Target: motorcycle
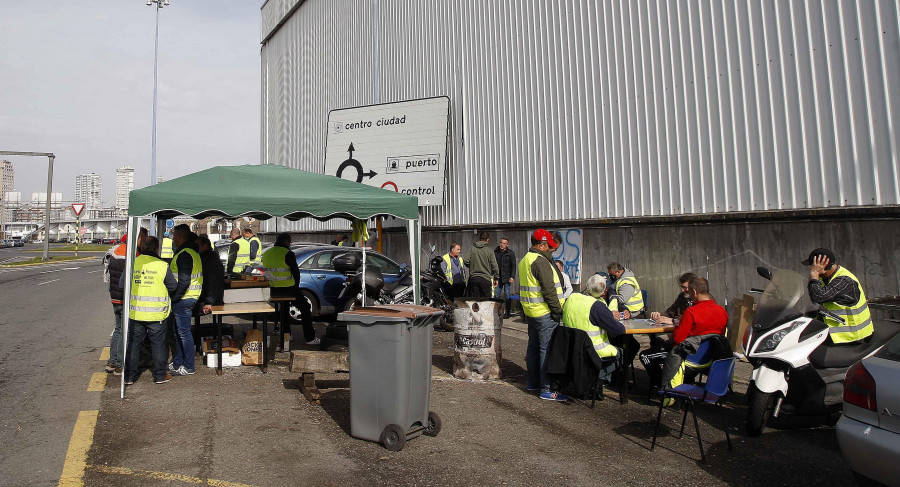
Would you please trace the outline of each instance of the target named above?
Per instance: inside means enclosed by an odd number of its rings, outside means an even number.
[[[365,272],[365,279],[363,276],[361,259],[354,253],[336,255],[332,260],[333,268],[347,276],[347,280],[338,297],[338,302],[341,309],[348,311],[364,304],[369,305],[406,304],[413,303],[413,288],[410,269],[406,265],[401,266],[401,272],[394,284],[386,284],[381,270],[374,266],[367,266]],[[363,280],[365,281],[366,298],[363,304]]]
[[[453,300],[450,296],[450,290],[451,286],[447,280],[445,274],[440,266],[442,261],[441,257],[430,257],[428,269],[421,273],[421,293],[423,305],[443,310],[445,314],[441,317],[440,326],[446,331],[454,331],[453,318]]]
[[[837,412],[842,408],[843,382],[849,366],[873,353],[900,331],[900,322],[873,319],[875,331],[867,342],[845,345],[834,345],[830,342],[828,326],[817,318],[821,313],[842,322],[841,317],[823,308],[803,314],[798,310],[797,305],[806,290],[807,279],[792,270],[780,270],[773,274],[768,268],[760,267],[756,271],[769,282],[764,290],[752,289],[752,293],[762,293],[753,322],[743,337],[742,346],[745,355],[753,366],[748,392],[748,409],[745,429],[749,436],[759,436],[770,417],[778,417],[783,414],[822,416]]]

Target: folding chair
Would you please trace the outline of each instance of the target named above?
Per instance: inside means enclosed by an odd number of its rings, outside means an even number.
[[[684,413],[680,432],[678,438],[682,439],[688,410],[692,413],[702,460],[705,464],[706,459],[702,443],[700,430],[695,411],[696,403],[698,402],[716,405],[719,409],[727,441],[728,449],[732,449],[726,416],[722,407],[721,400],[728,392],[732,380],[735,363],[735,357],[714,361],[710,367],[706,384],[702,387],[688,384],[683,384],[671,389],[660,390],[661,399],[650,451],[654,450],[665,398],[681,399],[687,401]]]
[[[590,408],[594,409],[595,401],[598,399],[603,400],[603,385],[611,383],[613,378],[618,378],[617,383],[620,404],[626,404],[628,400],[625,393],[627,388],[627,378],[624,373],[614,374],[617,370],[622,370],[622,353],[621,351],[614,357],[610,357],[602,360],[603,367],[600,370],[592,388],[592,395]]]

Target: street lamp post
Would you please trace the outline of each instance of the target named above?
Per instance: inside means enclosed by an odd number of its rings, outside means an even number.
[[[159,13],[162,8],[169,5],[169,0],[147,0],[146,6],[155,6],[156,14],[155,37],[155,45],[153,91],[152,126],[151,163],[150,186],[154,185],[157,181],[156,168],[156,150],[157,128],[157,106],[158,90],[157,86],[158,82],[158,62],[159,18]],[[156,226],[151,220],[151,235],[156,235]]]

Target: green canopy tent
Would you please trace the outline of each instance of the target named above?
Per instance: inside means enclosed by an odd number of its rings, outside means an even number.
[[[307,172],[276,165],[243,165],[214,167],[142,189],[131,191],[128,216],[128,249],[135,249],[139,217],[152,216],[163,219],[186,215],[199,219],[210,217],[238,218],[249,217],[265,220],[275,217],[282,217],[293,221],[308,217],[323,221],[339,218],[350,220],[389,216],[407,220],[411,266],[415,303],[419,301],[419,244],[421,237],[417,198],[331,176]],[[126,267],[125,296],[130,296],[133,268],[134,252],[128,252]],[[127,310],[124,319],[124,337],[128,336],[129,321]],[[124,397],[124,373],[121,382],[121,397]]]

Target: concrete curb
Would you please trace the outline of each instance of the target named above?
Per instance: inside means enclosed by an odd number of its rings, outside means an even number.
[[[68,260],[62,261],[50,261],[34,263],[18,265],[10,265],[6,264],[0,265],[0,268],[17,268],[38,266],[52,264],[58,264],[74,262],[78,262],[82,261],[95,259],[96,257],[92,256],[90,257],[86,257]]]

